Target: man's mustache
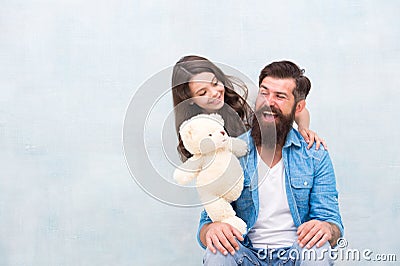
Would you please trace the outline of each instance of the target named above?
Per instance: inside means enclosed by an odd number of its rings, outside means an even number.
[[[254,113],[258,116],[261,116],[265,111],[267,112],[271,112],[275,114],[276,116],[281,117],[283,116],[283,114],[280,110],[273,106],[269,106],[265,105],[261,107]]]

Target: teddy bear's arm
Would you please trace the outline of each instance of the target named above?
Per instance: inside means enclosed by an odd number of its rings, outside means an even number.
[[[177,181],[178,184],[183,185],[188,183],[196,177],[201,169],[203,161],[202,158],[197,158],[194,157],[190,158],[184,163],[176,169],[174,173],[174,177],[175,181]]]
[[[237,138],[232,138],[231,136],[230,141],[230,146],[232,153],[234,153],[235,156],[240,157],[241,157],[247,154],[248,152],[248,147],[245,141],[242,140]]]

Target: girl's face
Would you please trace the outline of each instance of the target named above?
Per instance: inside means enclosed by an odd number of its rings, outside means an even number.
[[[218,81],[213,73],[209,72],[202,72],[192,77],[192,78],[189,82],[189,87],[192,97],[191,101],[196,104],[203,109],[208,112],[212,112],[217,111],[223,107],[224,103],[224,94],[225,90],[222,82]]]

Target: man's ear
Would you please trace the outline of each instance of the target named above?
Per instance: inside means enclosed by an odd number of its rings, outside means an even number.
[[[297,114],[301,112],[305,108],[306,104],[306,102],[303,98],[303,100],[300,100],[298,103],[297,101],[295,113]]]

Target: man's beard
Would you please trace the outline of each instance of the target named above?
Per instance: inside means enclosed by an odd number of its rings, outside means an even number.
[[[295,104],[290,114],[286,116],[282,114],[282,112],[276,108],[272,107],[264,106],[255,112],[253,116],[252,122],[252,126],[251,135],[256,146],[262,146],[269,149],[273,149],[278,145],[283,146],[287,135],[292,128],[293,123],[295,115]],[[263,112],[266,111],[275,113],[278,119],[275,123],[273,122],[268,123],[263,121]]]

